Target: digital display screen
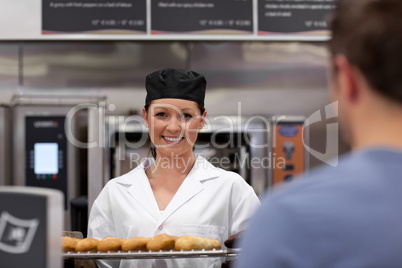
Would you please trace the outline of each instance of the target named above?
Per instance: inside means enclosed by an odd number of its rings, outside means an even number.
[[[34,143],[34,174],[58,174],[59,167],[58,166],[58,143]]]

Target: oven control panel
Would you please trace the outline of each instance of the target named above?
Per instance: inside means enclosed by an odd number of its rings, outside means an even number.
[[[67,196],[67,140],[64,126],[65,120],[65,116],[25,116],[25,122],[26,138],[25,142],[26,148],[26,165],[25,170],[27,186],[33,186],[57,189],[63,192],[66,198]],[[67,199],[65,198],[65,207],[67,210]]]
[[[287,182],[292,180],[296,176],[302,174],[305,170],[305,152],[303,140],[303,121],[294,121],[289,120],[276,122],[273,126],[273,155],[275,158],[273,169],[273,184],[275,185],[284,181]]]

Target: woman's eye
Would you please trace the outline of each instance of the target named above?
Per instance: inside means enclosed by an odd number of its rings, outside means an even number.
[[[192,115],[187,113],[183,114],[183,116],[185,119],[189,119],[192,118]]]
[[[164,112],[160,112],[158,113],[154,116],[160,117],[164,117],[165,115],[165,113]]]

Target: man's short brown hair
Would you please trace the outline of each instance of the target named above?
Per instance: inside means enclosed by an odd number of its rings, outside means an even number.
[[[402,0],[337,0],[337,8],[334,13],[331,24],[332,38],[330,42],[330,50],[333,57],[338,54],[342,54],[346,56],[349,61],[360,70],[373,89],[390,99],[397,101],[402,104]]]

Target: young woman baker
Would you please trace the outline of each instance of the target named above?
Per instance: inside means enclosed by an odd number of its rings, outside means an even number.
[[[146,102],[143,112],[145,124],[149,129],[150,139],[155,146],[154,157],[148,159],[128,173],[109,181],[93,204],[89,219],[88,237],[100,239],[107,237],[129,238],[134,237],[152,237],[159,234],[166,234],[178,236],[191,235],[216,239],[223,243],[227,238],[245,229],[247,221],[260,203],[252,187],[238,174],[215,167],[202,157],[193,155],[193,147],[198,135],[198,131],[202,129],[207,112],[204,107],[206,84],[204,76],[192,71],[177,69],[164,69],[152,73],[146,77]],[[217,258],[189,259],[125,260],[111,266],[130,267],[221,267],[221,260]]]

